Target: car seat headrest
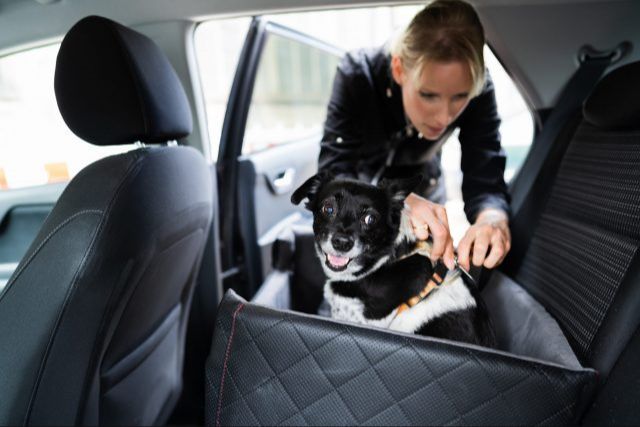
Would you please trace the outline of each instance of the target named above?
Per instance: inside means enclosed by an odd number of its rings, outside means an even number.
[[[625,130],[640,129],[640,82],[640,62],[634,62],[613,70],[600,80],[585,102],[583,108],[584,119],[598,128],[614,130]]]
[[[186,95],[175,71],[158,46],[149,38],[111,20],[97,16],[89,16],[76,23],[64,37],[57,57],[54,84],[58,107],[66,124],[76,135],[90,143],[98,145],[128,144],[139,141],[146,143],[162,143],[180,138],[190,134],[192,127],[192,116]]]

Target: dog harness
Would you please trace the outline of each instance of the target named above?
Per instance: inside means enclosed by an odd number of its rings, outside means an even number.
[[[448,269],[445,264],[440,261],[435,265],[433,275],[430,277],[425,286],[418,294],[412,297],[397,307],[396,316],[406,310],[411,308],[422,301],[435,289],[441,285],[448,271]]]
[[[449,270],[442,261],[438,261],[434,267],[434,274],[428,279],[424,288],[417,294],[398,306],[394,318],[398,316],[401,313],[413,307],[425,299],[431,292],[439,287],[443,282],[446,275]],[[471,284],[475,286],[475,281],[468,271],[461,267],[458,262],[457,256],[454,256],[454,270],[458,270],[467,280]],[[424,241],[421,241],[416,244],[416,248],[411,252],[400,257],[398,261],[406,258],[410,256],[424,252],[427,248],[428,243]]]

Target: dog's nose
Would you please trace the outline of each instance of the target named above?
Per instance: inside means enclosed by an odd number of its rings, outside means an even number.
[[[333,246],[336,250],[344,252],[349,251],[353,247],[354,243],[350,237],[343,234],[334,234],[331,240]]]

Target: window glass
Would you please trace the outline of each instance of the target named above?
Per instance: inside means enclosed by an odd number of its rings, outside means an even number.
[[[339,58],[337,55],[295,40],[290,39],[277,34],[268,35],[257,72],[246,128],[243,146],[243,154],[247,154],[278,145],[302,140],[312,137],[320,139],[333,79]]]
[[[132,146],[99,147],[88,144],[77,137],[68,129],[59,112],[55,98],[53,80],[59,43],[14,54],[0,58],[0,190],[11,189],[67,181],[88,164],[100,158],[130,149]]]
[[[207,121],[213,161],[217,159],[222,128],[228,99],[241,51],[251,20],[248,16],[241,18],[235,18],[214,20],[201,23],[195,31],[195,47],[199,68],[207,116]]]

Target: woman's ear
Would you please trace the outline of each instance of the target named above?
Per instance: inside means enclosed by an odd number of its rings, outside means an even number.
[[[395,55],[392,55],[391,62],[391,70],[393,78],[398,85],[402,85],[405,74],[401,58]]]

